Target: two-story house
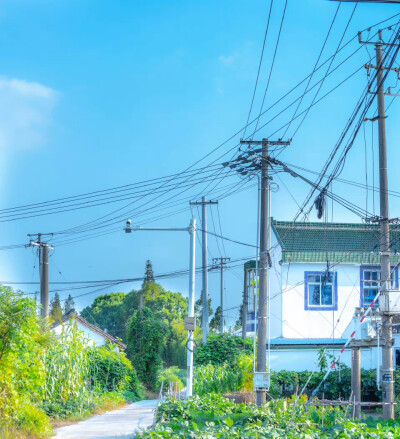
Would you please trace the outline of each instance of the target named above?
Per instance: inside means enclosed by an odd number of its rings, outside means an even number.
[[[318,357],[318,350],[322,347],[326,347],[328,353],[335,355],[339,352],[349,335],[354,329],[358,320],[354,314],[370,305],[380,286],[379,226],[375,225],[344,223],[297,223],[272,220],[272,226],[269,276],[270,316],[269,315],[271,369],[314,370]],[[395,255],[400,249],[400,226],[391,226],[392,273],[392,288],[396,289],[400,286],[397,265],[400,261],[400,256]],[[255,271],[255,261],[250,261],[244,266],[248,273],[248,294],[249,300],[248,331],[254,331]],[[375,336],[379,321],[378,313],[374,313],[359,330],[356,338],[362,339]],[[376,368],[378,360],[378,348],[362,350],[362,368]],[[342,361],[350,366],[351,352],[347,351],[343,354]],[[396,337],[395,353],[400,366],[400,344]]]

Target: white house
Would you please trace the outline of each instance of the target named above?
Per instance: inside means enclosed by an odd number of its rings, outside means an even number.
[[[61,334],[63,329],[64,325],[71,321],[75,321],[78,329],[83,332],[88,339],[90,345],[95,346],[102,346],[107,342],[111,342],[115,345],[117,349],[122,350],[126,349],[126,345],[109,334],[98,327],[90,323],[85,319],[78,314],[75,310],[72,310],[66,314],[62,316],[61,321],[55,322],[52,326],[52,331],[57,334]]]
[[[272,220],[272,229],[269,273],[271,357],[271,368],[275,370],[312,370],[316,367],[319,349],[324,346],[330,354],[337,355],[348,337],[354,329],[359,318],[354,316],[370,305],[379,288],[380,271],[379,262],[379,226],[373,225],[342,223],[296,223]],[[250,261],[244,265],[248,273],[248,293],[249,297],[248,332],[254,331],[255,269],[255,261]],[[363,339],[375,336],[379,321],[377,313],[373,312],[357,333],[356,338]],[[378,348],[362,349],[362,368],[377,368]],[[396,254],[400,249],[400,230],[393,225],[391,232],[392,251]],[[395,347],[396,363],[400,366],[400,341],[396,333],[395,337]],[[393,270],[392,289],[399,289],[398,267]],[[340,361],[350,365],[351,351],[345,351]],[[400,262],[400,256],[392,256],[393,267]]]

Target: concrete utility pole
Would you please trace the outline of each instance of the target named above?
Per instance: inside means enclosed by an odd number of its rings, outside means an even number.
[[[54,249],[48,243],[42,242],[42,234],[39,233],[35,235],[27,235],[30,237],[37,236],[37,241],[31,240],[27,246],[37,246],[39,251],[39,262],[40,284],[40,292],[41,314],[42,318],[47,318],[49,315],[49,248]]]
[[[248,303],[248,271],[245,267],[244,272],[244,284],[243,297],[242,318],[242,338],[244,341],[247,337],[247,325]]]
[[[390,235],[389,212],[388,187],[387,164],[386,125],[384,88],[383,77],[383,67],[382,46],[379,42],[376,46],[377,78],[378,92],[377,96],[378,104],[379,148],[379,169],[380,191],[380,226],[381,280],[382,292],[379,300],[380,304],[388,301],[388,297],[390,286]],[[382,372],[383,402],[390,403],[383,406],[383,414],[385,419],[394,419],[394,381],[393,376],[392,325],[392,317],[390,312],[386,313],[382,312],[382,336],[386,343],[382,347]]]
[[[40,267],[40,294],[42,307],[41,312],[42,317],[49,317],[49,246],[46,242],[39,247],[39,255],[41,256]]]
[[[251,145],[262,145],[261,156],[261,197],[260,220],[260,250],[258,274],[259,278],[259,295],[258,318],[258,323],[257,362],[257,375],[255,375],[256,401],[258,406],[262,406],[266,401],[266,392],[269,385],[269,376],[266,372],[267,364],[266,365],[267,349],[267,327],[268,309],[267,311],[268,287],[267,275],[268,265],[268,243],[269,221],[269,158],[268,149],[269,145],[289,145],[291,141],[269,141],[267,138],[260,141],[251,140],[247,141],[242,140],[241,143]]]
[[[207,205],[218,204],[218,201],[207,201],[204,195],[201,202],[190,202],[190,205],[202,205],[202,318],[203,343],[207,343],[209,332],[209,323],[208,300],[208,257],[207,252],[208,252],[207,219]]]
[[[194,307],[195,303],[195,260],[196,238],[196,220],[192,219],[190,226],[189,232],[190,236],[190,253],[189,257],[190,259],[189,282],[189,311],[188,316],[195,321]],[[194,342],[194,329],[192,330],[188,330],[187,355],[187,382],[186,397],[191,397],[193,394],[193,364]]]
[[[192,219],[188,228],[158,228],[154,227],[152,228],[132,227],[130,218],[126,222],[126,226],[123,230],[127,233],[142,231],[171,232],[188,232],[190,237],[189,268],[189,303],[188,316],[185,320],[185,329],[188,330],[187,351],[187,384],[186,397],[191,397],[193,392],[193,364],[194,342],[195,320],[194,310],[195,298],[195,272],[196,228],[196,220]]]
[[[352,358],[351,356],[352,361],[351,368],[351,385],[353,398],[354,408],[354,417],[357,419],[361,419],[361,404],[360,406],[361,398],[361,349],[358,345],[357,347],[352,347],[351,352]]]
[[[376,65],[366,64],[366,69],[376,69],[378,116],[377,114],[379,137],[379,171],[380,193],[380,230],[381,294],[379,300],[379,305],[382,321],[382,357],[381,380],[383,391],[383,415],[385,419],[394,419],[394,404],[395,400],[394,389],[393,362],[393,351],[392,314],[389,304],[389,296],[391,287],[390,246],[390,225],[388,191],[387,158],[386,127],[384,73],[385,70],[392,70],[399,73],[399,68],[388,68],[383,65],[383,47],[391,44],[383,42],[382,30],[378,31],[379,38],[378,42],[363,41],[361,31],[358,35],[360,44],[374,44],[376,52]]]
[[[221,257],[217,258],[213,258],[213,263],[216,264],[215,267],[216,269],[219,265],[220,271],[220,302],[221,312],[220,333],[223,334],[224,332],[224,265],[231,260],[229,259],[231,258],[224,257]]]

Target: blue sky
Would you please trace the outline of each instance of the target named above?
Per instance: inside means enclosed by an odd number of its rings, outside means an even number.
[[[233,0],[208,1],[96,1],[4,0],[0,7],[0,206],[5,208],[108,188],[180,172],[202,157],[241,128],[247,119],[267,18],[269,2]],[[148,233],[126,235],[121,231],[112,234],[55,248],[51,260],[50,281],[137,277],[143,273],[146,259],[152,259],[156,274],[187,267],[188,236]],[[311,72],[338,3],[321,0],[289,0],[276,60],[266,101],[267,107]],[[312,109],[290,147],[279,157],[284,161],[316,171],[320,170],[339,136],[366,82],[364,69]],[[27,233],[61,230],[90,221],[118,207],[114,205],[0,224],[0,245],[27,243]],[[223,235],[254,244],[256,232],[256,189],[251,189],[222,200],[219,206]],[[9,281],[38,281],[36,254],[30,248],[0,252],[0,278]],[[283,175],[279,191],[273,195],[273,217],[284,220],[292,219],[298,208],[293,199],[301,203],[310,188]],[[359,5],[345,37],[345,42],[359,31],[400,11],[396,5]],[[276,0],[253,115],[258,113],[271,62],[284,2]],[[389,183],[394,190],[398,186],[399,134],[396,130],[399,104],[396,100],[390,108],[388,121]],[[360,135],[348,158],[342,177],[365,183],[364,141]],[[370,58],[364,48],[326,81],[321,91],[321,96]],[[242,268],[226,271],[226,307],[235,307],[240,303],[242,288]],[[333,54],[354,6],[343,4],[322,58]],[[334,191],[365,207],[365,192],[335,182]],[[191,213],[187,204],[187,211],[151,224],[165,227],[182,227],[189,223]],[[226,254],[232,258],[250,257],[253,249],[226,242]],[[187,278],[163,280],[165,288],[187,294]],[[289,111],[259,132],[260,137],[269,136],[291,117]],[[334,221],[358,221],[357,217],[335,205],[333,215]],[[216,307],[219,293],[219,275],[211,273],[210,292]],[[368,176],[372,182],[371,131],[367,124]],[[77,299],[78,308],[90,303],[95,294]],[[209,236],[212,256],[220,256],[215,239]],[[398,216],[399,202],[393,197],[391,207],[392,216]],[[140,285],[131,284],[112,289],[125,292]],[[221,154],[236,144],[238,136],[221,149]],[[229,322],[237,319],[237,309],[228,313]],[[359,47],[356,39],[349,47],[349,51]],[[278,113],[279,106],[270,113],[271,117]],[[393,76],[389,85],[395,85],[397,79]],[[196,294],[200,295],[200,276]],[[209,163],[216,155],[201,163]]]

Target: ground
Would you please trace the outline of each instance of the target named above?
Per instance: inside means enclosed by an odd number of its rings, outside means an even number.
[[[101,415],[95,416],[81,422],[56,429],[55,439],[107,439],[122,438],[129,439],[133,437],[134,433],[141,429],[144,429],[152,425],[154,417],[154,411],[159,400],[146,400],[131,404],[120,409]]]

